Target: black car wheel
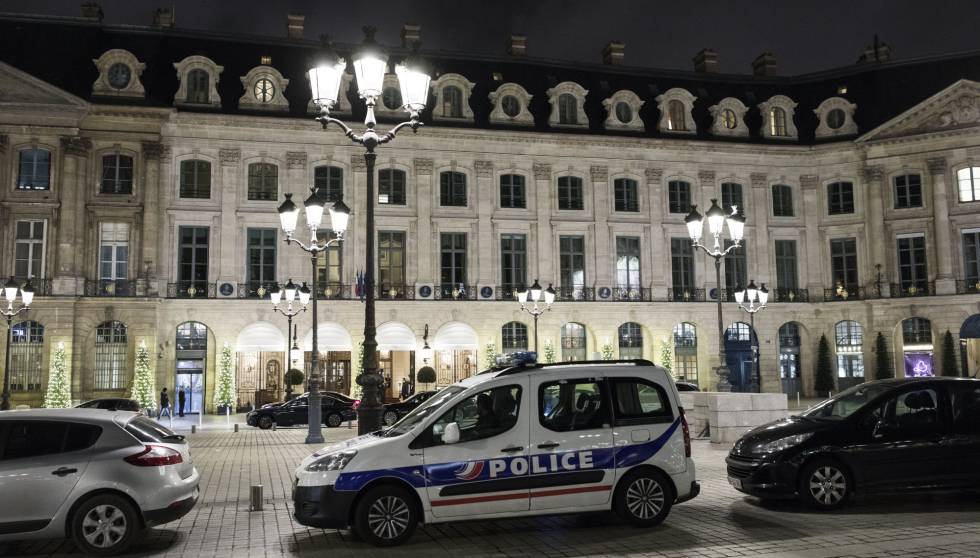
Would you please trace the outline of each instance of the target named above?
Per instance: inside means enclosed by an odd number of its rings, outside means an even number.
[[[393,546],[401,544],[412,535],[419,521],[419,511],[409,491],[399,486],[382,485],[369,490],[361,499],[356,507],[354,519],[357,534],[365,540],[376,546]]]
[[[648,527],[660,524],[669,514],[674,498],[672,486],[669,480],[659,472],[652,470],[639,470],[629,474],[620,481],[613,499],[613,510],[623,519],[637,526]]]
[[[390,426],[398,421],[398,415],[394,410],[390,410],[385,412],[383,416],[384,423],[386,426]]]
[[[100,556],[109,556],[119,554],[126,551],[142,528],[139,516],[130,502],[123,497],[111,494],[100,494],[85,500],[75,510],[71,518],[71,534],[76,545],[86,554]]]
[[[335,428],[340,426],[343,422],[343,418],[340,414],[336,413],[331,413],[326,416],[325,422],[328,427]]]
[[[267,416],[261,416],[258,420],[258,424],[259,428],[264,429],[270,429],[272,426],[274,421],[273,421],[272,417],[265,415]]]
[[[799,496],[803,502],[819,510],[830,510],[838,508],[843,505],[850,496],[852,491],[852,482],[845,468],[837,461],[825,458],[819,458],[809,463],[804,469],[800,477]]]

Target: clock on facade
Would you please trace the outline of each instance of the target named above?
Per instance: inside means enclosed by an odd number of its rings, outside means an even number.
[[[267,103],[271,101],[275,94],[275,87],[271,80],[264,78],[260,78],[255,84],[253,90],[253,94],[256,99],[257,100],[263,103]]]
[[[116,89],[124,89],[129,84],[131,77],[131,71],[128,65],[121,63],[114,63],[108,70],[107,75],[110,86]]]

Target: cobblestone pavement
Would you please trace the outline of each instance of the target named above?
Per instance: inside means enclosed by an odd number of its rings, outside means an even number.
[[[724,449],[699,440],[693,445],[702,485],[702,496],[676,507],[662,527],[646,530],[624,526],[611,514],[465,522],[429,526],[419,529],[409,543],[397,549],[376,549],[354,539],[349,532],[308,529],[292,521],[290,501],[291,476],[297,462],[312,450],[302,443],[306,429],[261,431],[244,426],[240,432],[205,430],[188,436],[202,480],[202,497],[195,509],[181,520],[151,530],[133,549],[136,556],[226,557],[295,556],[377,556],[420,557],[447,556],[486,557],[647,556],[720,558],[746,556],[757,558],[784,556],[815,558],[936,557],[980,557],[980,497],[973,495],[918,496],[858,501],[837,514],[817,514],[790,502],[765,506],[732,490],[725,481]],[[61,541],[0,544],[0,557],[79,555],[72,543]],[[264,511],[248,511],[249,486],[262,483],[265,493]],[[352,429],[325,429],[328,442],[353,436]]]

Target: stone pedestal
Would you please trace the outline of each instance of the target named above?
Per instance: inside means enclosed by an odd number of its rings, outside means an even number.
[[[708,429],[712,443],[734,443],[742,434],[754,428],[789,416],[787,394],[759,393],[684,392],[680,394],[681,402],[693,436],[697,437]]]

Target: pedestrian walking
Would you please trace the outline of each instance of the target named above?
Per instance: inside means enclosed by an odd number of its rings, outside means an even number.
[[[407,378],[403,378],[401,382],[400,392],[400,396],[403,400],[408,398],[410,394],[410,383]]]
[[[184,386],[180,386],[178,392],[178,409],[180,417],[184,417],[185,413],[186,395],[184,388]]]
[[[158,421],[161,417],[164,412],[172,419],[172,413],[170,408],[170,404],[169,395],[165,386],[160,393],[160,408],[158,412]]]

